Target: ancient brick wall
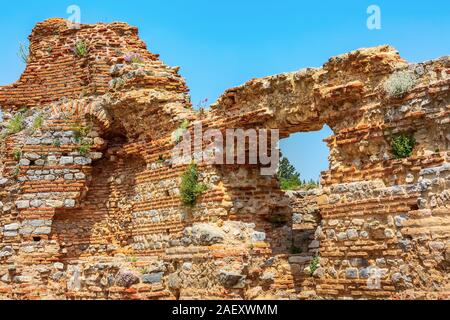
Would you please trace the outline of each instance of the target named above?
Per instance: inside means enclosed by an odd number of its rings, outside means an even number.
[[[123,23],[84,25],[79,29],[70,29],[63,19],[51,19],[37,25],[30,37],[31,51],[27,68],[18,82],[0,89],[0,101],[3,117],[0,151],[0,299],[233,299],[282,298],[297,299],[320,298],[449,298],[450,127],[449,86],[450,61],[448,57],[423,63],[408,64],[389,46],[360,50],[331,59],[323,67],[254,80],[228,91],[205,113],[192,110],[186,85],[177,68],[168,67],[147,50],[134,28]],[[330,150],[330,170],[323,173],[319,190],[283,193],[276,178],[261,175],[261,165],[221,165],[199,164],[200,180],[208,187],[193,209],[184,207],[180,200],[180,180],[186,166],[172,162],[171,153],[176,144],[172,134],[185,119],[190,120],[189,131],[194,131],[194,122],[201,122],[204,128],[236,128],[279,129],[282,139],[296,132],[320,130],[327,123],[335,134],[327,140]],[[402,96],[392,97],[386,93],[385,84],[398,70],[414,77],[414,83]],[[411,156],[398,160],[392,153],[391,137],[406,132],[414,136],[416,145]],[[83,57],[71,50],[80,41],[86,42],[88,51]]]

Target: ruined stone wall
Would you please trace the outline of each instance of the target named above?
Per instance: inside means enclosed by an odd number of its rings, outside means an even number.
[[[449,109],[450,59],[446,58],[418,64],[408,64],[389,46],[360,50],[331,59],[321,69],[311,69],[255,80],[229,90],[206,112],[195,112],[191,106],[187,87],[177,68],[168,67],[147,50],[134,28],[122,23],[82,25],[81,29],[70,29],[64,20],[52,19],[37,25],[30,37],[30,60],[18,83],[0,88],[0,104],[3,114],[0,165],[0,299],[217,299],[404,298],[448,298],[450,179],[449,147],[450,141]],[[320,130],[327,123],[335,134],[327,139],[330,149],[330,170],[322,174],[321,189],[283,193],[275,177],[261,176],[260,165],[199,165],[201,182],[208,187],[193,209],[182,206],[179,194],[180,180],[186,166],[172,162],[171,153],[176,143],[171,135],[186,118],[191,132],[195,121],[200,121],[204,128],[233,128],[280,129],[282,139],[296,132]],[[407,70],[414,78],[414,85],[401,97],[388,97],[384,85],[395,72]],[[391,138],[402,131],[413,134],[417,142],[411,157],[396,160],[391,149]],[[72,49],[81,40],[87,44],[88,54],[79,57]]]
[[[423,63],[408,64],[390,47],[360,50],[331,59],[320,69],[309,69],[294,73],[253,80],[243,86],[228,90],[213,108],[212,113],[235,122],[235,126],[248,124],[280,129],[283,137],[295,132],[317,130],[327,123],[335,134],[327,139],[330,149],[330,170],[322,174],[321,188],[316,198],[322,220],[316,236],[320,243],[320,267],[317,272],[316,294],[328,298],[448,298],[449,290],[448,272],[449,152],[449,61],[448,57]],[[415,81],[413,86],[400,97],[390,97],[384,87],[395,72],[408,73]],[[391,144],[393,137],[404,132],[413,135],[417,143],[412,155],[404,159],[397,159],[393,154]],[[375,271],[380,280],[376,280],[375,288],[369,284]]]

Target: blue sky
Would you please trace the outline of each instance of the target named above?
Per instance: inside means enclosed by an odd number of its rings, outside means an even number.
[[[51,17],[67,17],[66,8],[74,4],[81,8],[82,23],[124,21],[139,27],[141,36],[147,43],[150,51],[161,54],[161,59],[168,64],[181,66],[181,71],[191,89],[193,103],[208,97],[212,102],[226,89],[243,83],[252,78],[301,69],[305,67],[319,67],[331,57],[362,47],[390,44],[397,48],[403,57],[410,61],[422,61],[450,54],[450,0],[425,1],[383,0],[314,1],[284,0],[275,1],[233,0],[222,1],[192,0],[151,1],[81,0],[41,0],[43,1],[0,2],[0,21],[2,50],[0,50],[0,85],[9,84],[19,77],[24,67],[17,55],[18,43],[25,41],[35,23]],[[329,152],[322,139],[332,134],[328,128],[318,133],[298,134],[281,143],[282,150],[297,167],[305,179],[317,179],[319,172],[328,168],[327,156]],[[373,3],[381,8],[382,30],[370,30],[366,27],[367,9]]]

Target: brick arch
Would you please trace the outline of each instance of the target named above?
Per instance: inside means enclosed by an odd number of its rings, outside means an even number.
[[[279,129],[282,138],[294,133],[312,131],[318,131],[326,124],[334,131],[359,125],[347,122],[356,115],[361,116],[365,111],[362,107],[375,96],[380,98],[376,92],[387,78],[398,68],[405,68],[407,64],[393,47],[387,46],[372,48],[362,49],[330,59],[322,68],[310,68],[263,78],[254,79],[240,86],[229,89],[212,105],[208,117],[227,127],[241,128],[252,127],[260,128]],[[350,69],[349,65],[355,66]],[[358,117],[355,121],[362,119]]]
[[[54,105],[52,107],[52,114],[58,114],[69,113],[78,116],[91,116],[95,118],[98,122],[102,130],[106,131],[110,128],[112,120],[108,112],[104,107],[103,104],[97,101],[76,100],[72,101]]]

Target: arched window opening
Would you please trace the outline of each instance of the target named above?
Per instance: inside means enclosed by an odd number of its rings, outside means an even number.
[[[314,132],[305,132],[293,134],[289,138],[283,139],[280,143],[280,147],[282,155],[279,172],[279,178],[282,189],[286,190],[309,189],[314,188],[319,186],[321,173],[329,168],[329,161],[328,159],[330,151],[324,139],[334,134],[333,131],[326,124],[322,130]]]

